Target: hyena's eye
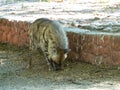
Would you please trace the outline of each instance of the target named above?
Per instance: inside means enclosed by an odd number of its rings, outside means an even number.
[[[57,54],[57,50],[55,49],[53,49],[53,52]]]

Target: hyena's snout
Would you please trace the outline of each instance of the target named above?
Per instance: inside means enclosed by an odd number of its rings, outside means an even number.
[[[62,69],[62,64],[61,63],[57,63],[51,60],[51,65],[53,70],[57,71]]]
[[[57,49],[59,50],[58,53],[56,53],[52,56],[50,61],[52,62],[50,62],[53,69],[54,70],[61,70],[62,69],[62,65],[63,61],[67,58],[67,53],[71,50],[63,51],[65,50],[61,50]]]

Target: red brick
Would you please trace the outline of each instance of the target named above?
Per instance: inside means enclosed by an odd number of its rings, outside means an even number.
[[[12,38],[12,43],[16,45],[18,45],[19,41],[18,35],[14,34],[14,36]]]
[[[118,37],[119,36],[114,36],[113,38],[112,36],[111,44],[112,48],[117,51],[120,51],[120,36]]]
[[[4,32],[0,31],[0,42],[2,42],[3,33]]]
[[[7,33],[4,32],[2,35],[2,41],[5,42],[7,41]]]
[[[81,55],[81,61],[90,63],[94,64],[94,58],[95,56],[93,54],[85,52],[82,52]]]

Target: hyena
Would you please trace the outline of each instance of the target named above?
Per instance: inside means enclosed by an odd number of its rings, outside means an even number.
[[[68,41],[65,31],[64,31],[62,26],[56,21],[50,20],[46,18],[42,18],[38,19],[31,24],[30,29],[30,50],[35,50],[40,48],[43,52],[48,64],[49,64],[49,69],[56,70],[60,70],[62,66],[62,62],[64,61],[67,56],[67,54],[69,51],[70,50],[68,45]]]

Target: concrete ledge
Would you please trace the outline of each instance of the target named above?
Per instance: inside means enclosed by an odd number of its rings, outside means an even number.
[[[120,65],[120,37],[119,33],[110,33],[96,32],[92,32],[88,30],[80,29],[79,30],[75,29],[65,28],[67,31],[67,35],[68,37],[71,50],[71,51],[68,56],[68,60],[75,61],[80,61],[87,62],[92,64],[101,65]],[[14,21],[10,21],[6,19],[0,19],[0,42],[8,43],[13,44],[20,46],[29,45],[29,27],[30,23],[26,22],[18,21],[20,22]]]

